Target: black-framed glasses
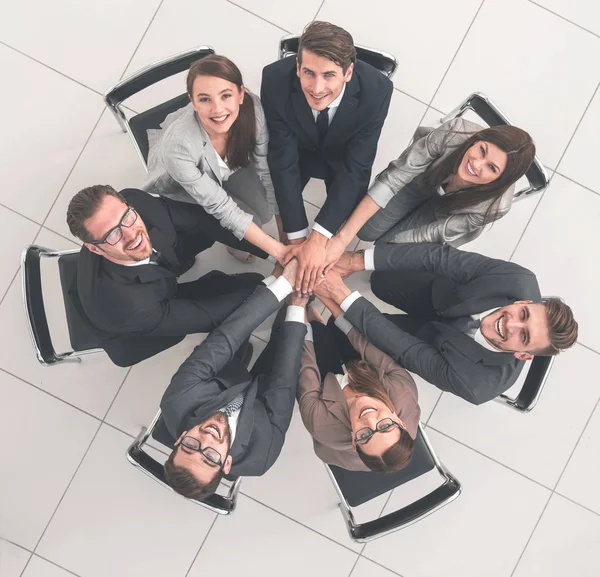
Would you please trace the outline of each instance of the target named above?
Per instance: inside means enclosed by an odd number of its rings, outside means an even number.
[[[372,429],[369,427],[365,427],[358,430],[355,437],[355,444],[363,444],[367,442],[375,433],[380,432],[385,433],[390,431],[396,426],[400,429],[404,428],[398,423],[389,417],[381,420],[376,423],[376,430]]]
[[[196,438],[189,436],[184,436],[180,444],[187,448],[187,449],[201,453],[210,463],[215,465],[222,469],[223,465],[222,459],[220,453],[215,449],[211,447],[202,447],[200,443]]]
[[[90,244],[98,245],[107,243],[112,246],[116,245],[122,238],[123,234],[122,229],[123,227],[128,228],[132,226],[137,220],[137,213],[133,207],[127,205],[128,207],[121,219],[118,225],[111,229],[106,235],[103,240],[97,241],[90,241]]]

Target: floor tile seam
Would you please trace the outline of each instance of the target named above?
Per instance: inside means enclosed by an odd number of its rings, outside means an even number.
[[[315,21],[317,18],[322,8],[325,3],[325,0],[322,0],[320,5],[316,13],[315,14],[314,18],[311,20]]]
[[[600,191],[597,191],[579,182],[571,177],[568,176],[561,172],[555,171],[554,170],[554,174],[559,176],[571,182],[572,183],[577,185],[584,189],[597,195],[600,195]]]
[[[47,523],[38,540],[37,541],[32,553],[35,554],[48,529],[57,513],[71,486],[97,437],[102,425],[101,421],[98,425],[97,429],[92,438],[79,463],[75,470],[64,491]]]
[[[21,213],[17,210],[1,202],[0,203],[0,207],[1,207],[27,220],[41,227],[41,223],[26,215]]]
[[[78,574],[55,562],[46,557],[43,556],[36,553],[32,553],[30,559],[24,568],[21,574],[20,573],[21,577],[25,574],[27,567],[31,561],[31,559],[35,556],[43,560],[76,577],[80,577]]]
[[[598,351],[591,347],[579,341],[577,341],[576,344],[595,354],[600,354],[600,351]]]
[[[252,496],[240,489],[240,493],[239,494],[259,504],[296,524],[329,541],[334,544],[339,546],[356,555],[360,554],[351,548],[337,541],[333,538],[320,532],[317,530],[286,514],[270,505],[267,504]]]
[[[220,515],[214,513],[214,518],[195,555],[191,563],[184,576],[184,577],[188,577],[190,572],[195,564],[198,557],[212,530],[217,520]]]
[[[423,105],[430,108],[438,113],[445,114],[437,109],[431,106],[426,102],[399,88],[395,86],[393,88],[394,92],[395,91]]]
[[[437,433],[442,435],[447,438],[472,451],[507,470],[512,472],[525,479],[548,491],[553,492],[553,488],[548,486],[537,480],[536,480],[496,459],[471,446],[464,442],[459,440],[444,432],[430,425],[426,425],[425,429],[434,431]]]
[[[50,215],[55,205],[71,176],[95,132],[105,112],[105,107],[103,107],[89,135],[85,141],[71,168],[68,172],[42,222],[42,227],[45,227],[46,222]]]
[[[116,392],[111,402],[102,419],[103,423],[106,419],[119,394],[124,384],[131,372],[133,366],[129,366],[123,378],[121,383]]]
[[[248,9],[243,6],[237,4],[231,0],[226,0],[226,2],[246,12],[251,15],[256,17],[265,22],[286,33],[287,34],[291,34],[290,31],[278,25],[255,13]]]
[[[564,150],[555,166],[553,174],[549,181],[551,182],[555,174],[559,173],[560,166],[568,150],[594,99],[600,87],[600,81],[599,81],[577,124]],[[536,213],[543,201],[543,197],[547,192],[547,188],[542,194],[542,196],[535,207],[522,232],[510,256],[509,261],[512,261],[522,241],[522,240]]]
[[[0,543],[5,542],[15,546],[31,554],[32,552],[30,549],[8,538],[4,536],[0,536]]]
[[[5,373],[18,380],[32,387],[38,391],[82,413],[101,423],[103,422],[103,419],[54,394],[38,385],[27,380],[9,371],[2,367],[0,367],[0,372]],[[44,367],[45,370],[52,370],[52,367]]]
[[[557,490],[552,493],[558,496],[583,509],[599,517],[600,517],[600,512],[596,511],[593,509],[583,504],[564,494]]]
[[[62,233],[50,227],[51,226],[40,225],[41,227],[66,240],[73,244],[77,245],[76,249],[77,248],[81,248],[82,245],[78,245],[76,240],[72,237],[70,238],[66,236]],[[39,230],[38,235],[43,231]]]
[[[388,571],[394,575],[398,577],[403,577],[403,575],[388,567],[384,565],[380,562],[370,557],[365,554],[363,554],[360,556],[380,567],[387,570]],[[367,545],[369,544],[368,542]]]
[[[427,427],[436,409],[439,404],[444,393],[442,390],[429,416],[425,422],[423,426]]]
[[[151,18],[134,50],[133,51],[131,56],[125,66],[122,73],[119,78],[119,80],[117,83],[123,80],[124,76],[128,69],[140,46],[146,36],[149,29],[156,17],[164,2],[164,0],[160,0],[159,4]],[[107,92],[109,89],[107,87]]]
[[[527,1],[541,9],[555,16],[560,19],[565,21],[574,26],[588,33],[597,38],[600,38],[600,34],[594,32],[577,23],[546,7],[538,3],[533,0],[527,0]]]
[[[352,567],[349,574],[348,573],[348,577],[352,577],[352,573],[353,574],[356,567],[361,558],[360,554],[359,554],[356,559],[353,566]]]
[[[104,95],[97,90],[72,77],[49,65],[43,62],[21,50],[5,42],[0,40],[0,44],[27,58],[36,63],[58,74],[64,78],[74,82],[80,86],[89,90],[95,94],[102,97]]]
[[[12,287],[19,274],[20,270],[20,265],[19,265],[6,289],[4,293],[0,299],[0,306],[1,306]],[[36,234],[34,238],[34,244],[35,242],[36,237],[37,238],[42,227],[40,225],[40,228]]]
[[[434,100],[458,55],[458,54],[468,35],[480,12],[486,0],[482,0],[474,15],[468,27],[455,52],[442,77],[438,85],[429,102],[428,106],[431,107]]]
[[[578,447],[580,442],[586,431],[589,425],[589,424],[600,404],[600,397],[596,402],[587,419],[575,444],[573,449],[570,454],[562,470],[560,475],[555,484],[552,491],[556,491],[558,486],[566,471]]]
[[[528,547],[540,523],[551,500],[554,493],[554,491],[552,491],[549,496],[529,536],[518,558],[512,571],[511,572],[510,577],[513,577]]]

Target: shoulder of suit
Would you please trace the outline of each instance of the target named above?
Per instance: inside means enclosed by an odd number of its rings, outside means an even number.
[[[291,76],[292,72],[296,70],[296,58],[294,55],[278,60],[268,65],[263,68],[263,82],[280,82],[282,78]]]
[[[138,189],[130,188],[121,190],[121,193],[126,199],[129,204],[139,213],[144,216],[143,212],[147,210],[165,210],[160,200],[148,193]]]
[[[353,74],[356,74],[361,85],[361,89],[372,89],[373,93],[383,91],[385,93],[393,90],[393,83],[388,77],[369,64],[356,59]]]

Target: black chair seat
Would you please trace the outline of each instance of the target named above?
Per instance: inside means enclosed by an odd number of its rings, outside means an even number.
[[[89,323],[78,309],[70,293],[71,288],[76,281],[77,268],[79,257],[79,252],[60,256],[58,260],[58,264],[62,293],[66,314],[69,335],[71,345],[74,351],[83,351],[91,349],[102,348],[101,340],[94,333]]]
[[[152,108],[133,117],[129,121],[129,125],[134,138],[137,143],[147,165],[149,149],[147,130],[152,129],[159,129],[162,123],[169,114],[182,108],[190,102],[188,95],[185,93],[170,100]]]
[[[408,466],[401,470],[390,474],[381,474],[373,472],[349,471],[333,465],[328,465],[334,476],[342,493],[351,507],[356,507],[381,495],[430,471],[435,467],[435,463],[424,441],[419,428],[412,458]]]

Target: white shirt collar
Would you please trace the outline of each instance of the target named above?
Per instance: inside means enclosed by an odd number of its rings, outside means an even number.
[[[498,349],[491,345],[483,335],[479,327],[472,336],[472,337],[476,342],[486,349],[493,352],[505,352]],[[492,313],[498,310],[501,307],[497,307],[478,314],[471,315],[473,319],[480,320]]]
[[[346,83],[345,82],[341,91],[337,98],[328,105],[328,112],[329,120],[331,123],[332,117],[332,112],[339,107],[342,99],[345,92]],[[311,108],[312,113],[315,120],[315,122],[320,111]]]

